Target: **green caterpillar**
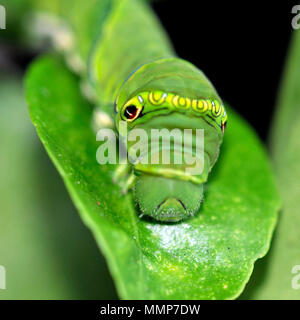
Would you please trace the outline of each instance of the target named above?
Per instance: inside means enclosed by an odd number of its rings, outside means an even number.
[[[203,197],[203,187],[208,178],[209,173],[217,160],[227,121],[227,115],[221,100],[213,86],[203,73],[192,64],[177,57],[163,29],[147,3],[137,0],[93,0],[87,1],[53,0],[49,2],[34,0],[25,2],[42,14],[35,15],[37,23],[35,29],[40,33],[45,30],[53,38],[57,48],[64,54],[69,65],[80,74],[83,80],[83,90],[102,111],[95,113],[95,122],[101,126],[110,124],[110,119],[114,119],[115,127],[118,131],[120,123],[127,123],[128,127],[127,133],[137,128],[149,132],[152,128],[200,129],[204,129],[204,156],[203,171],[197,175],[187,174],[185,165],[177,166],[173,164],[147,164],[137,163],[119,166],[113,179],[121,185],[125,193],[132,186],[135,200],[142,214],[160,221],[174,222],[193,216],[198,210]],[[123,133],[119,130],[119,139],[124,139]],[[158,153],[163,152],[163,146]]]

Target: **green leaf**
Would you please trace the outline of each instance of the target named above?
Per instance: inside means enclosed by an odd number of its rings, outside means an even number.
[[[42,142],[63,178],[83,221],[92,231],[100,247],[106,258],[121,298],[128,299],[228,299],[237,297],[243,289],[251,274],[255,260],[265,255],[268,249],[276,220],[279,203],[268,161],[265,151],[257,137],[245,122],[232,111],[229,112],[229,124],[220,157],[207,185],[204,202],[199,213],[195,218],[176,224],[166,224],[151,222],[140,219],[131,194],[123,196],[119,187],[113,184],[111,177],[115,166],[111,165],[100,166],[96,161],[96,152],[99,145],[91,128],[92,107],[82,98],[79,88],[79,80],[65,68],[63,63],[51,56],[36,61],[28,73],[26,88],[31,117]]]
[[[0,289],[0,299],[99,299],[109,298],[114,299],[116,295],[103,257],[99,252],[89,232],[82,224],[59,176],[42,147],[30,120],[24,97],[21,77],[4,75],[2,71],[0,79],[0,141],[1,149],[0,166],[1,170],[0,199],[1,208],[0,217],[0,265],[6,268],[6,290]]]
[[[281,88],[273,128],[271,134],[271,152],[279,189],[283,202],[283,209],[280,215],[279,223],[274,240],[274,244],[270,253],[259,265],[255,274],[261,278],[257,286],[257,282],[254,278],[249,285],[249,291],[246,297],[257,299],[300,299],[300,289],[292,285],[292,281],[299,285],[299,281],[295,278],[297,274],[292,272],[294,266],[300,266],[300,234],[299,230],[300,222],[300,165],[300,79],[300,32],[295,32],[293,37]]]

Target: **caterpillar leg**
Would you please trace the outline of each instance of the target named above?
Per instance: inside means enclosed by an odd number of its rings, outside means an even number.
[[[26,18],[26,22],[25,27],[32,38],[33,37],[40,44],[43,40],[44,37],[50,39],[53,43],[56,49],[61,52],[68,52],[72,50],[74,46],[75,39],[74,35],[68,25],[64,21],[63,19],[51,13],[40,12],[36,12],[33,14],[29,14]]]
[[[95,95],[95,90],[91,84],[89,80],[84,78],[80,82],[80,88],[81,92],[86,99],[91,103],[95,105],[97,101],[96,94]]]
[[[133,172],[129,172],[131,171],[131,165],[129,164],[119,164],[113,176],[113,181],[114,183],[119,185],[122,189],[122,193],[125,194],[128,192],[128,191],[133,185],[136,179],[136,177]]]
[[[112,119],[109,115],[109,114],[103,111],[99,108],[95,108],[93,113],[92,122],[92,127],[96,133],[99,129],[104,128],[109,128],[113,129],[114,127],[114,123]]]
[[[119,164],[112,177],[113,183],[118,184],[122,189],[122,194],[126,194],[127,192],[132,186],[135,180],[135,175],[131,171],[131,165],[127,163],[123,164]],[[114,129],[114,123],[112,119],[109,114],[99,108],[95,108],[92,119],[92,127],[95,132],[103,128],[110,129]]]
[[[134,173],[131,173],[127,179],[122,187],[122,193],[125,195],[128,191],[134,184],[136,179],[136,175],[135,177]]]
[[[118,183],[119,181],[123,179],[124,181],[124,177],[126,177],[129,173],[130,168],[129,168],[128,164],[119,164],[115,172],[113,177],[113,181],[114,183]]]

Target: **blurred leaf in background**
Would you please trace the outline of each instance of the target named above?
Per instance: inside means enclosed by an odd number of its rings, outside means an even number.
[[[1,148],[0,169],[0,264],[6,268],[6,290],[0,290],[0,299],[113,299],[117,297],[103,257],[100,253],[89,231],[85,228],[71,202],[63,184],[56,170],[51,163],[42,146],[29,119],[27,106],[24,101],[21,83],[21,77],[6,76],[1,71],[0,86],[0,144]]]
[[[258,262],[250,282],[242,298],[249,299],[300,299],[300,288],[294,285],[296,284],[300,285],[299,277],[300,271],[300,154],[300,31],[296,31],[293,36],[284,74],[278,102],[276,115],[271,135],[271,156],[273,161],[279,189],[283,202],[283,210],[281,211],[278,225],[270,252],[266,258]],[[294,267],[294,274],[292,271]]]

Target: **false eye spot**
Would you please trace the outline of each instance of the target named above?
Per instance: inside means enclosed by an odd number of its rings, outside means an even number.
[[[124,112],[124,116],[129,120],[132,120],[136,118],[138,115],[140,111],[135,105],[130,105],[127,107],[126,108]]]

